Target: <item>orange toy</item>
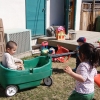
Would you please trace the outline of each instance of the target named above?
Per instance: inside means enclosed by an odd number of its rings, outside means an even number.
[[[57,28],[56,31],[56,39],[59,40],[65,40],[65,28],[61,26]]]
[[[57,54],[68,53],[69,51],[69,50],[61,46],[57,45],[58,49],[56,53]],[[68,61],[71,55],[68,55],[66,58],[66,56],[55,58],[57,62],[58,61],[63,63]]]
[[[100,74],[97,74],[94,79],[94,81],[100,88]]]

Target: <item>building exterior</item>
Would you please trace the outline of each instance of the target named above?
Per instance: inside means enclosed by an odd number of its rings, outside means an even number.
[[[0,18],[2,18],[4,27],[4,29],[12,29],[19,28],[23,29],[27,28],[32,30],[32,36],[46,35],[45,34],[45,30],[50,26],[66,26],[67,31],[68,29],[68,20],[69,4],[70,0],[0,0]],[[75,20],[74,18],[75,24],[75,30],[79,30],[80,16],[80,12],[81,4],[82,0],[77,0],[75,8],[76,6]]]

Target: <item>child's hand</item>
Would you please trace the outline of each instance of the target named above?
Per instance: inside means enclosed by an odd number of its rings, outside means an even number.
[[[68,66],[63,70],[70,75],[72,73],[73,73],[72,69]]]
[[[19,65],[22,70],[24,70],[24,64],[22,63],[20,64]]]
[[[22,70],[22,67],[20,65],[17,70]]]
[[[23,62],[18,62],[14,63],[18,66],[18,70],[24,70],[24,66]]]
[[[20,63],[23,65],[23,61],[21,59]]]
[[[22,64],[20,62],[18,65],[18,69],[22,69]]]

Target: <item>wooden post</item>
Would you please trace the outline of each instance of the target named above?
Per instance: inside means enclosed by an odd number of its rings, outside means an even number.
[[[72,9],[71,14],[71,29],[74,29],[74,8],[75,4],[74,6],[75,3],[74,2],[76,1],[72,0],[72,6],[71,11]]]
[[[1,17],[0,20],[0,62],[2,57],[2,56],[5,50],[5,45],[4,32],[3,23]]]
[[[80,19],[80,30],[84,29],[83,28],[83,4],[82,2],[81,6]]]
[[[95,0],[93,0],[93,25],[95,21]]]
[[[95,0],[93,0],[92,13],[92,26],[91,30],[95,29],[94,28],[95,18]]]

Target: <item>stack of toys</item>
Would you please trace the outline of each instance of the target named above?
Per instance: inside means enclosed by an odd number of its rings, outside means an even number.
[[[41,55],[43,56],[47,56],[49,51],[48,48],[48,42],[47,41],[43,41],[41,45],[42,45],[41,50]]]

